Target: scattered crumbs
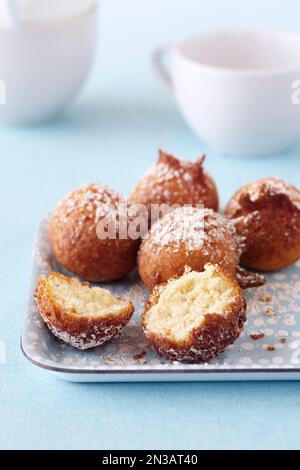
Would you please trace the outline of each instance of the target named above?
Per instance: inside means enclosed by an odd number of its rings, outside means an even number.
[[[271,302],[273,300],[272,296],[264,293],[262,293],[261,295],[260,293],[259,300],[262,302]]]
[[[265,334],[263,333],[259,334],[250,334],[251,339],[255,341],[259,340],[265,337]]]
[[[273,346],[268,346],[267,349],[269,352],[273,352],[277,349]]]
[[[287,339],[285,338],[281,338],[280,341],[281,344],[285,344],[287,341]]]
[[[109,365],[114,365],[118,362],[116,360],[109,356],[105,358],[104,362]]]
[[[247,271],[239,266],[238,266],[236,275],[239,284],[242,289],[245,289],[262,286],[266,284],[266,279],[263,275],[256,273]]]
[[[276,314],[272,307],[268,307],[266,310],[266,312],[267,316],[271,317],[275,317],[276,315]]]
[[[140,360],[146,355],[146,351],[141,351],[141,352],[133,356],[133,360],[135,361],[139,361]]]

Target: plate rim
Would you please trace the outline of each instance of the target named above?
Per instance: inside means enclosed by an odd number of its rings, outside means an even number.
[[[300,373],[300,368],[280,368],[279,366],[276,368],[239,368],[235,369],[229,368],[222,368],[200,369],[195,368],[187,369],[182,368],[162,369],[148,368],[144,366],[134,368],[134,366],[125,366],[118,368],[113,368],[108,365],[102,368],[104,369],[90,368],[83,369],[75,368],[69,368],[58,366],[54,366],[38,361],[32,357],[30,355],[25,349],[23,342],[23,338],[21,335],[20,342],[20,348],[23,355],[29,362],[38,367],[53,372],[76,374],[84,375],[85,374],[168,374],[196,374],[196,373],[205,375],[214,374],[245,374],[258,373],[262,374],[275,373],[287,374]]]

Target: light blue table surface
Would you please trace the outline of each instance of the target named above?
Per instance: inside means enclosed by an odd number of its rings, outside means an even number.
[[[126,449],[191,449],[300,448],[300,383],[232,383],[74,384],[61,382],[47,372],[34,367],[23,358],[19,348],[19,341],[30,271],[32,242],[37,222],[69,191],[84,182],[95,181],[104,182],[125,194],[129,193],[134,183],[155,159],[158,146],[187,158],[194,158],[207,148],[189,130],[171,101],[156,82],[149,64],[149,52],[155,45],[169,39],[179,38],[194,31],[225,26],[270,26],[296,28],[300,17],[300,6],[294,1],[269,1],[251,2],[206,0],[181,2],[176,0],[146,2],[113,0],[103,2],[99,55],[89,82],[77,100],[59,120],[50,124],[30,129],[0,129],[1,194],[0,261],[0,341],[6,346],[6,361],[0,368],[0,448],[17,449],[61,448]],[[216,179],[223,203],[242,184],[257,177],[277,175],[299,185],[300,147],[291,150],[280,156],[264,159],[247,159],[223,157],[208,150],[207,167]]]

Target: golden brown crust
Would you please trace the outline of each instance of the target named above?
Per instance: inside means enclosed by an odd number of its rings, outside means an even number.
[[[142,319],[142,327],[145,335],[152,346],[162,355],[167,357],[172,360],[181,362],[200,363],[205,362],[221,353],[241,335],[247,318],[246,315],[247,305],[241,289],[235,279],[228,273],[218,267],[219,274],[225,277],[234,287],[234,292],[232,304],[225,314],[206,314],[200,327],[194,329],[190,332],[188,340],[184,343],[180,343],[147,330],[147,317],[148,313],[153,306],[158,303],[161,294],[167,284],[155,287],[148,299]]]
[[[50,330],[58,337],[64,341],[79,349],[85,349],[98,346],[110,340],[119,334],[122,329],[129,321],[134,311],[134,307],[131,301],[128,302],[128,307],[118,315],[108,312],[104,317],[98,318],[78,316],[75,313],[62,311],[61,307],[58,305],[53,297],[48,280],[45,276],[41,276],[38,281],[37,289],[35,297],[39,310],[40,314]],[[50,277],[63,278],[66,282],[72,279],[57,273],[51,273]],[[90,285],[85,282],[81,285]]]
[[[138,268],[140,276],[145,284],[150,288],[163,283],[172,278],[182,274],[187,266],[196,271],[202,271],[207,263],[218,264],[223,268],[235,275],[237,266],[239,262],[239,241],[233,224],[224,217],[208,209],[180,208],[168,214],[164,218],[153,225],[147,237],[142,243],[138,255]],[[202,226],[198,232],[197,224],[198,216],[200,225],[204,219],[204,234]],[[184,234],[181,239],[177,237],[184,229]]]
[[[275,178],[268,178],[252,182],[238,190],[227,205],[226,216],[232,219],[236,219],[236,225],[238,232],[245,238],[245,248],[241,258],[242,264],[253,269],[265,271],[275,271],[289,266],[300,258],[300,191],[290,184]]]
[[[126,207],[126,201],[117,193],[104,186],[92,184],[79,188],[66,197],[59,205],[51,216],[49,223],[49,237],[56,259],[68,270],[89,281],[98,282],[107,282],[119,279],[128,274],[135,266],[139,241],[128,238],[120,240],[117,228],[117,239],[101,239],[97,233],[97,227],[103,215],[110,214],[114,217],[118,212],[120,203]]]
[[[215,184],[213,180],[206,172],[203,167],[205,156],[201,156],[195,163],[182,161],[160,150],[159,157],[156,166],[137,183],[129,200],[131,204],[142,204],[147,206],[150,215],[151,204],[184,205],[190,205],[194,206],[202,204],[206,207],[217,211],[219,203],[218,192]]]

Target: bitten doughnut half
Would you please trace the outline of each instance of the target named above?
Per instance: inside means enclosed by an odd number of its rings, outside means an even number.
[[[141,245],[138,256],[138,267],[140,276],[145,284],[150,288],[163,283],[176,276],[182,275],[187,266],[196,271],[202,271],[207,263],[218,264],[235,276],[240,257],[239,240],[235,228],[231,221],[209,209],[204,209],[189,207],[181,207],[167,214],[153,225],[147,236]]]
[[[154,222],[158,218],[155,213],[151,212],[151,205],[161,205],[165,204],[169,206],[176,205],[182,206],[187,204],[194,206],[202,204],[206,207],[218,211],[218,194],[216,186],[212,178],[206,172],[203,167],[205,156],[202,156],[194,163],[177,159],[171,155],[160,151],[158,162],[137,184],[129,199],[130,203],[135,204],[141,204],[147,207],[150,221]]]
[[[173,360],[186,362],[199,363],[206,361],[222,352],[240,336],[246,321],[246,302],[236,280],[228,273],[217,266],[207,264],[204,272],[185,272],[180,278],[170,280],[167,284],[155,287],[148,301],[142,319],[143,330],[148,340],[160,354]]]
[[[233,196],[226,209],[226,215],[232,219],[237,219],[236,227],[245,240],[245,250],[241,258],[242,264],[253,269],[264,271],[274,271],[284,268],[297,261],[300,257],[300,192],[297,188],[286,182],[275,178],[268,178],[252,182],[243,187]]]
[[[39,279],[35,298],[41,315],[51,332],[60,339],[76,348],[83,350],[101,345],[117,336],[124,327],[129,322],[134,310],[133,304],[128,299],[115,297],[107,290],[96,287],[92,287],[87,283],[82,283],[75,278],[70,278],[57,273],[51,273],[50,277],[41,276]]]
[[[120,279],[129,273],[135,266],[139,241],[131,238],[125,234],[123,239],[120,234],[121,221],[126,217],[125,221],[122,225],[122,229],[127,228],[130,221],[127,217],[127,201],[117,193],[106,187],[98,184],[90,184],[81,187],[70,194],[60,203],[52,215],[49,222],[49,237],[56,258],[62,265],[70,271],[89,281],[98,282],[106,282]],[[105,233],[103,220],[108,220],[112,227]]]

